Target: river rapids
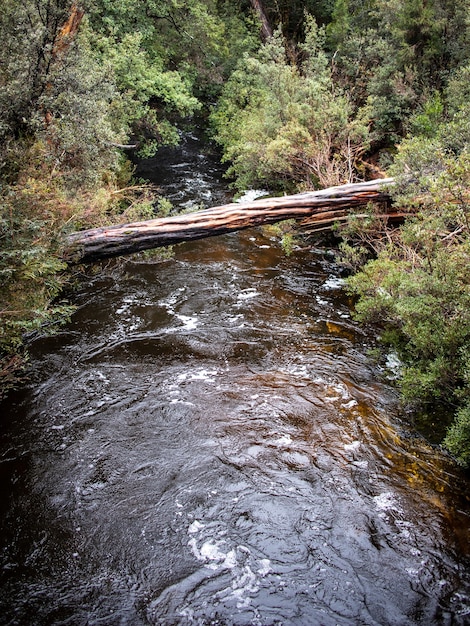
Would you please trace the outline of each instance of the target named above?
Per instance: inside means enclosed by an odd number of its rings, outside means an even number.
[[[2,406],[1,465],[2,478],[0,623],[5,625],[136,626],[140,625],[349,626],[465,625],[470,623],[469,513],[468,476],[458,471],[444,453],[413,432],[401,416],[393,383],[368,353],[375,344],[374,331],[355,324],[332,251],[322,248],[297,249],[287,258],[271,231],[255,229],[176,247],[173,257],[165,260],[134,258],[108,266],[84,279],[72,299],[78,308],[67,328],[54,338],[38,337],[31,345],[32,379]],[[217,204],[217,168],[199,149],[196,137],[179,148],[179,160],[162,167],[159,159],[145,162],[140,171],[164,182],[179,204]]]

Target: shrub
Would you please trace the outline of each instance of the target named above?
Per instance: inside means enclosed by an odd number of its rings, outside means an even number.
[[[383,338],[397,350],[403,363],[400,386],[404,400],[412,406],[432,410],[439,405],[449,417],[449,430],[444,442],[463,465],[470,465],[470,430],[469,425],[470,377],[470,135],[467,129],[468,123],[460,108],[430,134],[428,125],[424,125],[422,136],[406,139],[400,147],[392,171],[398,182],[395,191],[397,201],[414,211],[403,227],[386,235],[380,248],[375,240],[377,256],[366,263],[357,274],[349,279],[350,291],[359,297],[355,314],[361,319],[379,323],[385,330]]]
[[[279,32],[265,44],[257,57],[246,55],[225,86],[222,97],[212,117],[217,139],[224,149],[224,160],[231,163],[227,175],[235,177],[235,186],[240,190],[259,185],[278,189],[313,188],[347,182],[356,176],[356,165],[367,144],[367,129],[360,119],[353,120],[348,98],[334,88],[327,59],[323,51],[324,32],[310,17],[305,42],[302,47],[303,59],[297,64],[290,62],[283,39]]]

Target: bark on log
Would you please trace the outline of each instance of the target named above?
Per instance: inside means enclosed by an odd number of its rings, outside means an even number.
[[[233,203],[186,214],[121,225],[97,228],[70,234],[66,241],[65,259],[70,263],[90,263],[102,259],[134,253],[140,251],[223,234],[265,224],[270,224],[289,219],[301,220],[307,218],[309,226],[316,221],[323,226],[344,219],[349,210],[359,206],[365,206],[370,202],[384,202],[390,199],[385,189],[394,182],[392,178],[386,178],[363,183],[349,184],[313,192],[307,192],[289,196],[261,199],[248,203]]]

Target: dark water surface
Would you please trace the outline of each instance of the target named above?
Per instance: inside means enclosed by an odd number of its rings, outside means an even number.
[[[1,455],[3,495],[1,502],[2,574],[0,618],[1,624],[134,625],[429,625],[470,623],[469,512],[468,481],[441,453],[410,433],[397,417],[396,395],[366,354],[373,339],[352,321],[337,269],[326,250],[303,250],[285,258],[277,243],[260,230],[253,230],[178,247],[173,259],[160,263],[128,261],[122,266],[86,280],[74,298],[79,309],[61,336],[36,341],[32,348],[35,373],[31,384],[2,406]],[[195,190],[206,181],[189,156],[180,176]]]

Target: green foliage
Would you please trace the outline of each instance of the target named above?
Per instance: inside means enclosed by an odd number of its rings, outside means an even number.
[[[116,94],[105,109],[112,117],[113,127],[121,131],[121,144],[132,131],[141,145],[142,156],[151,156],[160,145],[174,145],[178,143],[179,139],[177,130],[170,120],[171,116],[176,115],[182,117],[193,114],[201,105],[193,95],[179,72],[164,70],[164,61],[151,50],[146,49],[144,36],[140,32],[126,33],[119,39],[89,31],[87,34],[94,53],[94,61],[114,80]]]
[[[357,313],[360,318],[374,321],[396,329],[399,334],[388,334],[409,365],[402,382],[404,393],[407,399],[419,398],[426,402],[442,398],[452,399],[448,394],[453,394],[463,379],[467,359],[462,358],[462,347],[470,346],[470,281],[467,270],[470,250],[459,246],[451,251],[434,242],[432,254],[427,249],[418,250],[418,244],[407,250],[407,258],[394,258],[395,250],[384,250],[378,259],[368,263],[362,272],[350,280],[350,287],[362,297],[357,306]]]
[[[371,0],[366,3],[353,3],[346,0],[336,0],[332,15],[332,20],[327,29],[329,50],[334,54],[336,79],[347,87],[356,106],[362,108],[371,121],[373,139],[379,145],[392,146],[403,135],[409,117],[415,114],[417,107],[430,106],[429,95],[443,89],[452,73],[468,59],[469,51],[470,25],[468,20],[469,0],[462,0],[425,2],[421,0]]]
[[[231,3],[212,0],[145,0],[138,2],[131,0],[92,0],[90,8],[90,17],[93,30],[104,38],[117,43],[138,36],[152,66],[175,72],[174,79],[181,80],[187,89],[203,97],[217,92],[226,75],[233,68],[234,62],[246,50],[252,49],[256,46],[254,22]]]
[[[4,141],[0,153],[0,162],[12,166],[10,156],[1,154],[20,136],[36,137],[42,135],[58,170],[93,178],[96,184],[103,170],[117,168],[118,158],[114,145],[127,143],[131,134],[144,156],[152,155],[161,144],[177,144],[179,137],[175,121],[192,114],[202,106],[192,91],[204,92],[204,85],[221,84],[225,72],[234,64],[230,45],[239,53],[254,46],[250,23],[227,9],[220,16],[215,1],[205,0],[196,2],[149,0],[143,2],[88,0],[84,16],[71,0],[53,0],[44,6],[31,0],[20,3],[7,0],[0,16],[0,34],[5,53],[0,60],[0,138]],[[65,34],[71,16],[76,18],[77,27],[69,34]]]
[[[397,178],[396,201],[419,211],[410,217],[402,228],[389,235],[373,260],[368,261],[356,275],[349,279],[350,290],[359,298],[356,308],[357,318],[381,324],[385,330],[383,338],[397,350],[403,363],[400,387],[405,401],[431,410],[437,406],[445,407],[451,425],[445,443],[463,464],[470,464],[470,435],[468,425],[468,408],[470,400],[470,174],[470,137],[466,118],[459,109],[431,131],[426,121],[422,135],[408,138],[401,146],[391,172]],[[442,107],[436,98],[430,111],[437,111],[436,117],[442,116]]]
[[[376,260],[368,262],[361,272],[349,280],[351,291],[360,298],[356,308],[358,318],[382,325],[385,329],[383,339],[397,351],[403,363],[400,387],[405,402],[432,410],[436,403],[446,406],[450,417],[460,405],[470,399],[470,386],[468,376],[470,340],[470,277],[468,271],[470,259],[470,245],[455,245],[452,251],[436,244],[431,255],[429,249],[417,250],[417,246],[397,255],[396,250],[384,250]]]
[[[92,52],[85,24],[83,30],[68,52],[68,59],[63,64],[59,63],[50,70],[48,87],[38,100],[35,116],[39,117],[41,111],[47,112],[35,136],[41,139],[47,151],[46,158],[51,161],[66,179],[65,184],[76,186],[86,184],[90,186],[100,184],[103,171],[116,171],[119,166],[119,153],[112,149],[112,143],[124,141],[128,128],[123,118],[117,122],[110,114],[113,105],[119,99],[119,95],[106,67],[99,63]]]
[[[273,224],[264,226],[263,229],[269,237],[271,236],[279,240],[282,250],[286,256],[290,256],[294,250],[296,245],[296,241],[294,231],[296,220],[284,220]]]
[[[259,27],[250,2],[221,0],[89,0],[80,5],[72,1],[4,0],[0,17],[0,177],[0,388],[10,385],[23,357],[21,344],[26,333],[53,331],[72,311],[59,297],[68,273],[61,259],[61,234],[68,230],[125,220],[133,221],[171,212],[171,206],[161,199],[156,207],[154,190],[132,182],[132,168],[117,146],[137,142],[141,154],[153,155],[160,145],[178,142],[178,122],[201,108],[202,99],[213,104],[212,125],[238,189],[261,185],[283,190],[315,188],[350,181],[364,174],[362,159],[369,148],[387,147],[397,155],[390,174],[396,177],[395,202],[414,213],[400,230],[388,231],[376,211],[339,229],[345,238],[340,250],[349,267],[360,272],[350,280],[350,289],[358,298],[357,317],[383,325],[383,338],[397,349],[403,362],[400,382],[405,400],[415,407],[444,407],[452,421],[444,443],[461,462],[470,466],[470,234],[470,0],[369,0],[357,4],[347,0],[298,1],[263,0],[270,24],[279,29],[273,38],[260,47]],[[288,254],[293,245],[291,234],[283,232],[283,246]]]
[[[330,21],[326,29],[329,45],[333,50],[337,50],[338,48],[343,46],[345,42],[351,33],[350,4],[349,0],[336,0],[332,13]]]
[[[4,0],[0,14],[0,34],[3,52],[0,58],[0,243],[1,322],[0,327],[0,379],[12,383],[15,369],[21,365],[23,336],[33,331],[49,332],[71,312],[67,306],[56,302],[67,275],[61,256],[60,242],[63,231],[123,220],[145,219],[155,216],[155,195],[152,189],[129,183],[133,172],[117,146],[136,141],[142,155],[154,154],[159,145],[179,142],[178,120],[191,115],[202,106],[192,91],[210,90],[213,83],[220,84],[234,62],[230,45],[241,55],[242,50],[254,48],[254,25],[227,5],[219,12],[216,0],[145,0],[141,2],[126,0],[88,0],[81,4],[70,0],[51,0],[47,2]],[[156,211],[169,212],[168,202],[160,201]]]
[[[260,185],[284,189],[326,186],[349,180],[354,177],[355,164],[367,141],[367,129],[359,119],[352,119],[348,98],[336,91],[332,82],[327,59],[322,49],[324,30],[318,27],[313,19],[309,19],[306,40],[302,47],[304,58],[301,68],[288,62],[284,41],[279,32],[262,48],[256,57],[246,55],[225,86],[223,95],[212,117],[217,140],[224,148],[224,160],[231,163],[228,174],[235,177],[238,190]]]
[[[467,404],[458,411],[456,419],[450,428],[444,440],[444,444],[463,466],[470,467],[470,404]]]
[[[22,367],[21,353],[24,334],[39,330],[44,333],[50,333],[66,320],[72,311],[70,306],[57,300],[64,283],[64,274],[65,264],[61,261],[57,236],[46,209],[43,215],[36,214],[35,207],[31,205],[31,200],[38,198],[31,186],[25,185],[22,191],[6,189],[0,198],[0,397],[15,379],[14,371]]]
[[[439,125],[442,121],[444,116],[444,103],[441,94],[436,90],[429,99],[424,102],[419,111],[415,113],[411,116],[409,124],[411,134],[418,136],[430,138],[434,136]]]
[[[316,21],[320,24],[325,24],[329,21],[333,7],[333,0],[263,0],[262,4],[269,22],[274,30],[281,29],[284,36],[290,41],[296,43],[303,40],[305,32],[305,14],[307,13],[315,17]]]
[[[72,3],[64,0],[56,0],[47,4],[42,11],[36,2],[8,3],[9,12],[0,14],[0,34],[8,53],[0,64],[0,108],[2,123],[0,127],[0,172],[13,183],[23,167],[21,155],[24,146],[41,138],[43,145],[42,156],[74,185],[74,178],[96,184],[103,170],[118,168],[118,155],[109,145],[124,136],[122,119],[117,126],[109,113],[110,105],[119,95],[107,68],[99,64],[94,57],[89,44],[85,24],[81,35],[64,35],[63,31],[73,7]]]
[[[0,16],[0,35],[2,42],[2,54],[0,58],[0,102],[1,118],[0,131],[2,138],[14,134],[23,134],[37,128],[38,120],[36,116],[39,99],[48,88],[51,70],[58,60],[54,54],[54,43],[58,38],[61,27],[66,20],[71,3],[69,0],[55,0],[47,3],[42,11],[32,2],[19,3],[14,0],[6,0],[2,5]]]
[[[466,111],[470,102],[470,63],[467,63],[459,67],[451,76],[446,89],[447,103],[450,115],[458,115],[459,112]]]

